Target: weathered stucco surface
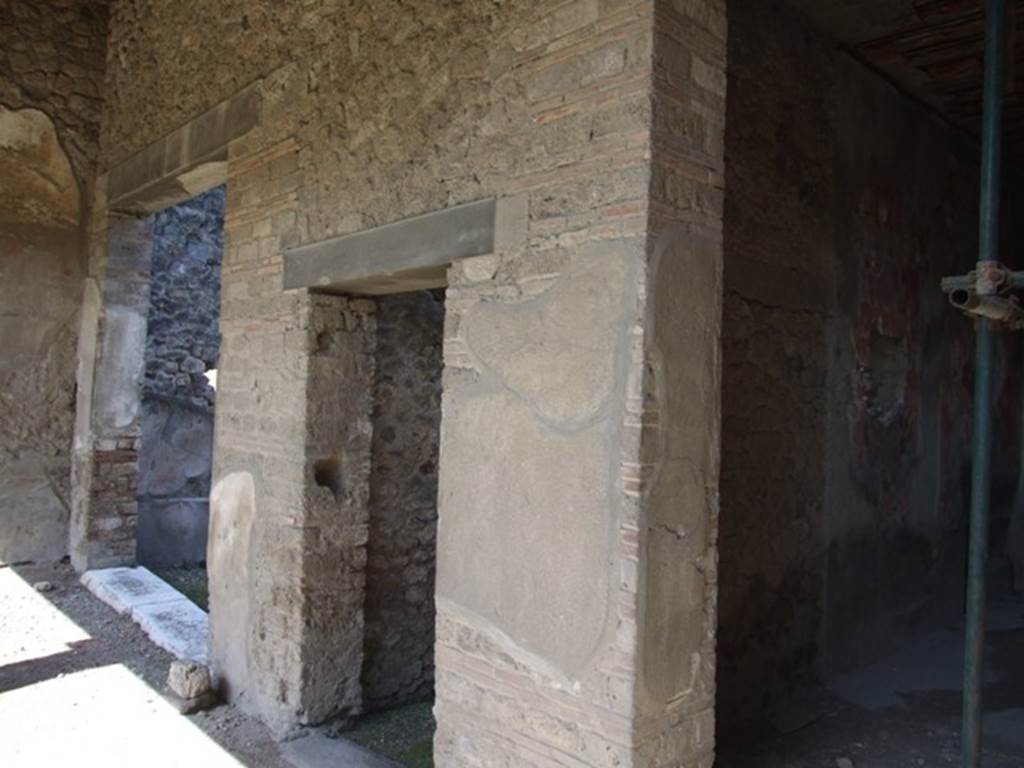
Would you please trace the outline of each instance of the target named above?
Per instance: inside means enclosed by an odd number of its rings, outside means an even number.
[[[960,601],[970,421],[971,327],[948,306],[938,287],[940,276],[962,272],[972,263],[976,236],[976,150],[967,139],[817,35],[797,16],[735,1],[730,4],[729,93],[726,143],[725,284],[719,662],[719,716],[726,724],[768,713],[784,694],[822,676],[873,658],[903,637],[956,615]]]
[[[103,97],[108,20],[108,0],[7,0],[0,9],[0,104],[10,109],[35,108],[47,114],[52,121],[79,185],[84,191],[90,186],[96,169]]]
[[[0,426],[0,561],[57,560],[66,553],[70,466],[68,459],[73,418],[75,323],[81,283],[79,220],[80,212],[79,189],[66,153],[62,150],[54,125],[43,112],[33,109],[9,110],[0,105],[0,250]]]
[[[87,205],[98,137],[106,23],[105,4],[92,2],[10,0],[0,7],[0,349],[4,350],[0,364],[0,560],[54,560],[66,554],[68,509],[70,501],[70,451],[73,417],[76,333],[83,272],[81,217]]]

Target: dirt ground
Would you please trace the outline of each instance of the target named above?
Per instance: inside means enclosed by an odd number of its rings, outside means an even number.
[[[254,768],[293,768],[280,755],[276,742],[261,723],[228,705],[187,717],[172,712],[161,697],[171,656],[151,643],[142,630],[127,617],[120,616],[81,587],[70,565],[69,564],[0,566],[0,734],[4,766],[50,766],[58,754],[71,753],[78,766],[123,765],[114,755],[142,759],[135,765],[242,765]],[[141,744],[142,755],[131,753],[133,737],[142,735],[149,728],[177,736],[174,745],[165,743],[164,750],[189,742],[200,763],[161,758],[159,744]],[[119,734],[116,749],[100,736],[84,733],[83,721],[97,734],[107,733],[107,723],[92,722],[106,713],[112,722],[110,733]],[[38,592],[31,585],[44,581],[53,585],[52,591]]]

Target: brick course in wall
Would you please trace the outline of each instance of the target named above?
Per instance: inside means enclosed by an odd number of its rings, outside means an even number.
[[[148,314],[152,220],[122,215],[108,215],[101,190],[97,193],[88,226],[89,263],[81,312],[75,433],[71,475],[72,481],[69,546],[72,562],[78,570],[135,564],[139,457],[142,430],[141,387],[144,375],[146,320]]]

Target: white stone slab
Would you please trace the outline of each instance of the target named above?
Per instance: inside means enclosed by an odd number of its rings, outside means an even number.
[[[208,615],[185,597],[177,601],[145,605],[133,610],[133,618],[146,632],[154,643],[180,658],[192,660],[203,664],[207,663]]]
[[[185,599],[183,595],[144,567],[129,568],[121,567],[87,571],[81,578],[82,584],[100,599],[120,613],[131,613],[137,607]]]
[[[82,584],[101,600],[120,613],[129,615],[147,634],[155,644],[178,657],[206,664],[208,659],[208,615],[182,594],[144,567],[131,568],[116,568],[88,571],[81,578]]]

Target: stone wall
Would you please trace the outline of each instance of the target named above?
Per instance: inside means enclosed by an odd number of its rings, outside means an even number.
[[[209,125],[236,114],[225,100],[245,85],[256,120],[231,137],[222,169],[228,181],[214,487],[211,496],[211,655],[221,690],[281,731],[362,711],[368,552],[376,305],[361,299],[282,290],[282,252],[289,248],[490,196],[520,200],[522,212],[493,254],[452,266],[446,299],[437,576],[437,765],[710,765],[713,739],[710,688],[714,533],[717,469],[704,437],[717,431],[714,349],[718,331],[716,196],[720,194],[724,9],[719,1],[549,0],[535,3],[339,2],[195,2],[188,7],[153,0],[114,8],[105,169],[124,179],[122,160],[139,148],[172,149],[159,143],[169,127]],[[673,271],[656,299],[647,304],[656,239],[650,225],[655,20],[669,29],[656,62],[664,87],[660,113],[667,221],[679,227],[670,252],[702,264],[702,329],[677,344],[668,337],[686,318],[670,289],[689,277]],[[673,385],[661,413],[647,362],[663,348]],[[676,377],[691,353],[707,360],[706,377]],[[649,467],[668,468],[648,490]],[[185,173],[175,183],[195,187],[197,177]],[[658,611],[681,588],[687,598]]]
[[[956,615],[962,584],[963,533],[970,426],[971,325],[951,310],[937,287],[941,276],[965,271],[974,259],[976,231],[976,147],[936,117],[840,52],[793,15],[748,3],[730,3],[729,92],[726,143],[725,279],[719,654],[719,716],[731,723],[770,711],[781,695],[822,676],[873,658],[902,638]]]
[[[0,183],[0,393],[0,560],[52,560],[66,555],[78,311],[81,299],[83,266],[82,218],[87,208],[97,154],[107,17],[104,2],[11,0],[0,7]]]
[[[444,301],[429,291],[386,297],[378,302],[372,457],[369,505],[369,537],[367,546],[364,666],[362,676],[364,707],[368,712],[430,697],[433,690],[434,603],[433,599],[436,556],[438,438],[441,416],[440,410]]]

